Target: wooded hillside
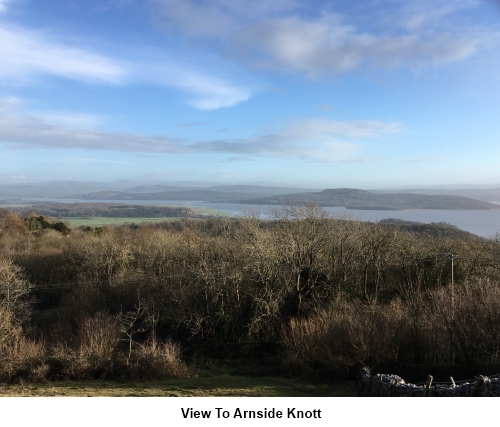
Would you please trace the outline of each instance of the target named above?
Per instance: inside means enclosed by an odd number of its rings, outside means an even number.
[[[0,216],[0,378],[16,379],[183,375],[186,360],[251,358],[262,363],[262,372],[271,369],[285,375],[310,375],[316,372],[345,374],[356,364],[390,363],[394,364],[473,367],[483,372],[500,369],[500,239],[464,239],[403,230],[399,227],[329,217],[320,207],[295,205],[276,210],[271,221],[262,221],[257,217],[213,219],[97,229],[74,229],[65,234],[54,229],[30,229],[28,222],[16,214],[3,210]],[[453,254],[453,287],[451,282]]]

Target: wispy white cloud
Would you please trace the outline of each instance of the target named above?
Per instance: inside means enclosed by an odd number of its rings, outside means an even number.
[[[453,14],[461,11],[465,9],[472,9],[481,5],[481,1],[477,0],[419,0],[410,2],[406,1],[401,2],[401,7],[399,11],[400,17],[395,22],[410,31],[416,31],[426,27],[430,27],[443,26],[443,19],[448,17]]]
[[[390,68],[400,66],[414,66],[437,65],[465,58],[473,54],[480,40],[470,34],[461,35],[443,32],[428,35],[412,34],[377,34],[357,31],[355,27],[344,24],[339,15],[327,15],[315,20],[306,20],[294,17],[271,20],[250,25],[241,30],[235,38],[241,51],[247,53],[257,49],[261,54],[256,58],[252,58],[254,65],[270,68],[299,70],[311,77],[316,77],[322,72],[345,73],[361,67]]]
[[[251,96],[251,91],[245,88],[233,85],[221,79],[184,70],[178,73],[170,73],[176,77],[164,84],[172,85],[190,93],[194,96],[188,100],[188,104],[200,110],[212,110],[224,107],[231,107],[241,102],[248,100]]]
[[[229,84],[221,80],[212,77],[191,75],[178,82],[179,86],[195,96],[188,100],[188,104],[195,108],[202,110],[213,110],[225,107],[231,107],[236,105],[249,99],[253,95],[249,89]]]
[[[153,18],[155,23],[168,31],[189,33],[194,36],[223,38],[237,31],[242,24],[274,16],[297,9],[299,2],[294,0],[241,0],[237,1],[231,0],[204,0],[200,1],[190,0],[150,0],[158,8]]]
[[[225,107],[230,107],[247,100],[252,96],[252,90],[245,86],[232,83],[226,79],[215,77],[211,75],[194,71],[185,64],[177,63],[173,62],[155,63],[150,63],[147,67],[141,66],[135,73],[138,79],[153,82],[160,85],[172,87],[188,93],[190,97],[187,101],[188,104],[195,108],[202,110],[213,110]]]
[[[142,134],[103,131],[90,127],[79,127],[79,120],[58,121],[50,121],[42,116],[0,116],[0,141],[13,148],[41,148],[64,149],[80,148],[92,150],[106,150],[135,153],[155,153],[188,154],[201,153],[232,154],[231,161],[257,156],[289,158],[297,158],[307,161],[339,162],[360,160],[358,154],[361,148],[357,141],[361,139],[374,138],[398,132],[402,129],[401,123],[388,123],[377,121],[354,121],[348,122],[334,121],[318,118],[303,118],[287,125],[283,130],[246,138],[231,138],[198,141],[164,136],[154,136]]]
[[[96,163],[122,164],[129,164],[130,162],[114,160],[102,159],[97,158],[81,157],[75,156],[77,157],[67,157],[63,159],[45,159],[46,162],[54,162],[61,163],[61,162],[72,165],[82,165]]]
[[[31,117],[40,122],[55,126],[63,126],[75,128],[94,128],[104,123],[105,119],[101,116],[93,114],[79,113],[74,113],[63,111],[48,110],[50,111],[31,113]]]
[[[0,110],[5,109],[11,109],[17,107],[21,104],[21,100],[20,99],[16,97],[11,96],[6,98],[0,99]]]
[[[384,69],[403,66],[410,67],[434,66],[467,58],[476,52],[481,44],[486,43],[495,31],[486,29],[482,31],[465,26],[444,24],[443,18],[463,9],[476,7],[480,4],[478,0],[419,0],[410,2],[397,0],[392,0],[366,2],[364,8],[373,11],[373,21],[362,29],[355,24],[356,18],[353,13],[330,3],[316,5],[313,14],[309,5],[308,13],[298,13],[307,7],[307,2],[281,0],[274,8],[271,1],[253,2],[234,2],[206,0],[152,0],[159,8],[155,21],[168,31],[182,32],[191,37],[211,38],[221,43],[225,52],[255,67],[300,71],[311,77],[317,77],[322,73],[346,73],[359,68],[369,68]]]
[[[7,3],[11,2],[9,1],[11,0],[0,0],[0,13],[1,13],[6,11],[6,7]]]
[[[32,31],[17,27],[8,27],[0,23],[0,78],[10,81],[21,82],[29,80],[38,75],[54,75],[81,81],[110,83],[115,84],[122,83],[127,77],[127,69],[122,64],[103,55],[97,54],[85,49],[75,47],[53,40],[50,36],[43,32]]]
[[[111,150],[125,152],[178,153],[185,152],[184,141],[178,139],[140,134],[101,131],[96,129],[88,128],[74,128],[59,124],[50,123],[39,118],[26,116],[22,118],[0,117],[0,141],[7,143],[12,147],[21,148],[52,148],[63,149],[80,148],[92,150]]]
[[[357,144],[346,142],[324,142],[312,148],[304,154],[305,160],[311,162],[348,163],[367,161],[364,158],[359,156],[360,146]]]
[[[20,84],[29,83],[44,76],[56,76],[84,82],[117,85],[143,83],[172,87],[188,94],[187,103],[195,108],[203,110],[212,110],[225,107],[231,107],[250,98],[253,91],[244,85],[233,84],[227,79],[213,76],[210,72],[194,71],[194,65],[155,57],[156,52],[152,52],[150,58],[133,59],[127,58],[118,59],[99,53],[95,49],[76,47],[58,40],[45,32],[29,30],[16,26],[8,26],[0,21],[0,79],[4,85],[11,83]]]
[[[386,134],[393,134],[402,131],[402,124],[398,122],[385,122],[374,120],[342,121],[337,121],[314,117],[312,118],[307,118],[296,121],[291,127],[291,133],[299,137],[306,138],[310,137],[319,138],[335,137],[356,138],[362,138],[377,137]]]
[[[226,163],[239,162],[244,162],[255,161],[256,159],[251,157],[239,156],[233,156],[219,161],[221,162]]]
[[[154,2],[160,7],[161,13],[161,17],[156,18],[155,21],[167,30],[175,31],[179,30],[182,22],[184,22],[184,31],[197,36],[203,36],[222,37],[235,26],[231,16],[223,12],[219,6],[206,2],[198,4],[190,0],[158,0]]]

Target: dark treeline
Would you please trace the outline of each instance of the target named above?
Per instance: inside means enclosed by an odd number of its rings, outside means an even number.
[[[84,217],[132,218],[183,217],[195,217],[196,215],[192,209],[184,207],[170,206],[137,205],[121,203],[44,203],[34,205],[15,208],[11,210],[17,212],[23,215],[29,215],[30,212],[35,210],[40,214],[56,218]]]
[[[28,221],[8,211],[0,212],[0,377],[4,378],[50,379],[113,376],[143,377],[184,375],[187,371],[181,359],[195,361],[206,359],[251,359],[272,365],[285,374],[306,374],[315,371],[343,372],[358,364],[386,363],[446,367],[451,365],[490,371],[500,369],[500,239],[462,238],[406,231],[391,225],[365,223],[346,218],[331,218],[318,205],[284,207],[275,211],[273,220],[261,221],[257,214],[238,219],[185,220],[173,223],[148,224],[99,229],[75,229],[66,234],[54,229],[32,229]]]

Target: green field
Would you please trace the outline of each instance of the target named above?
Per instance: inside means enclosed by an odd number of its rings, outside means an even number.
[[[92,227],[108,225],[121,225],[127,223],[159,222],[170,221],[177,221],[182,219],[182,217],[159,217],[155,218],[129,217],[125,218],[109,217],[66,217],[60,219],[68,224],[72,227],[87,226],[94,226]],[[189,208],[193,210],[196,215],[226,217],[229,215],[224,212],[212,209],[198,208]],[[192,219],[198,219],[197,217]]]
[[[145,381],[103,380],[69,381],[23,384],[0,384],[0,396],[65,396],[69,397],[88,396],[108,396],[123,397],[127,396],[148,397],[154,396],[205,397],[311,397],[357,396],[354,390],[354,382],[345,382],[335,385],[314,385],[279,377],[251,377],[232,375],[216,371],[201,370],[188,378]]]

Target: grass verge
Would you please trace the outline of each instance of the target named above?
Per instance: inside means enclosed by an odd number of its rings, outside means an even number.
[[[355,396],[354,381],[345,382],[334,385],[313,385],[289,379],[276,377],[251,377],[232,375],[223,372],[200,370],[188,378],[146,381],[104,380],[68,381],[26,384],[0,384],[0,396],[56,396],[79,397],[87,396],[132,397],[223,397],[322,397]]]

